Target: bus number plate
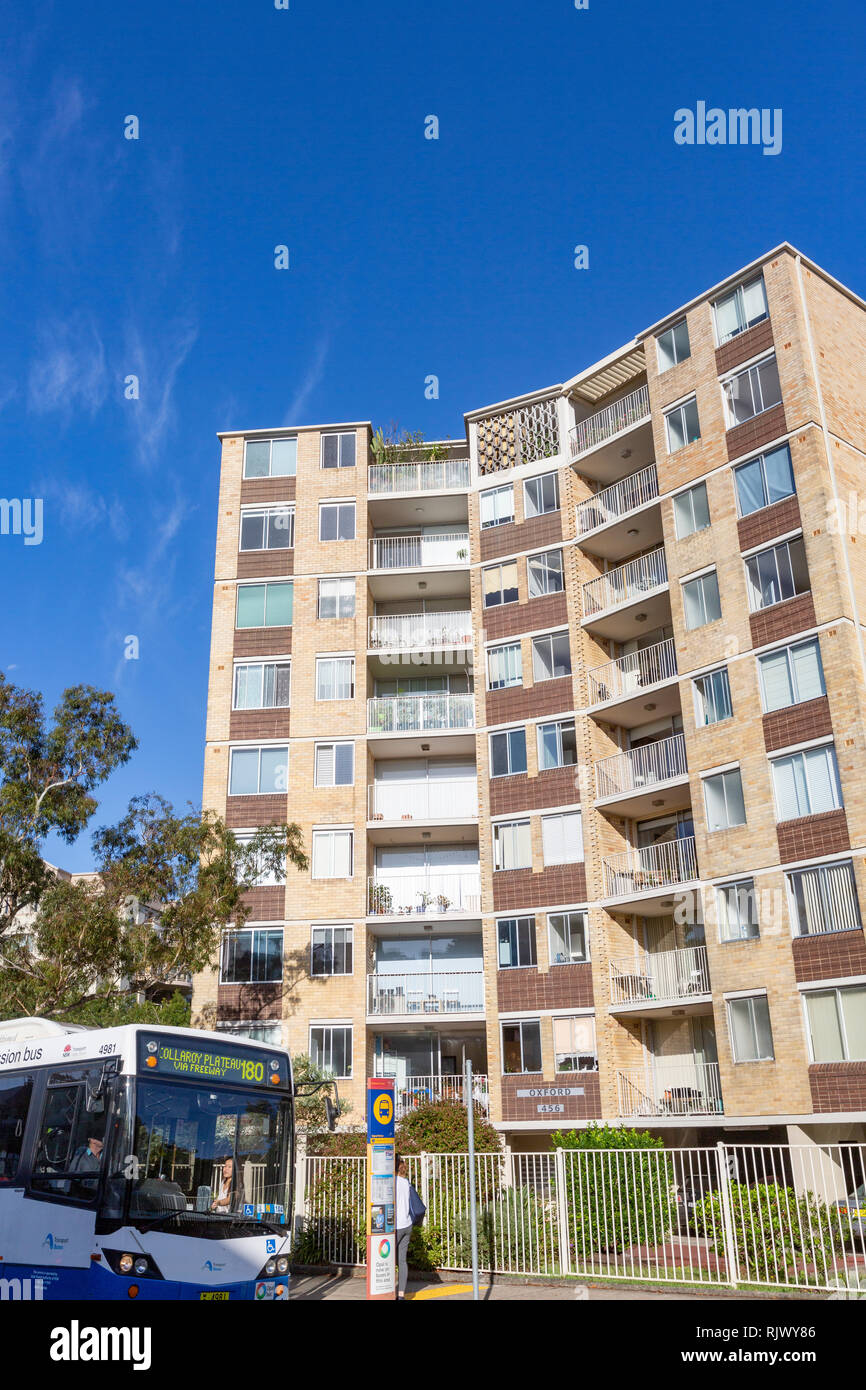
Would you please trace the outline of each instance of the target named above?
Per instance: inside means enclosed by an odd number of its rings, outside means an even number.
[[[230,1296],[229,1291],[206,1291],[200,1293],[200,1300],[207,1300],[212,1301],[221,1300],[219,1301],[229,1300]]]

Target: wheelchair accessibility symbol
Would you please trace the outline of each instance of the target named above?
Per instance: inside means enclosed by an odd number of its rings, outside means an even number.
[[[393,1116],[393,1101],[391,1096],[387,1093],[381,1093],[375,1099],[373,1103],[373,1113],[375,1118],[378,1123],[384,1126],[388,1125],[391,1121]]]

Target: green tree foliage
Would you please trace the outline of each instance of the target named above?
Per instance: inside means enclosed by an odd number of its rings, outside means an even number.
[[[594,1256],[604,1251],[617,1253],[647,1242],[657,1244],[670,1230],[675,1205],[671,1199],[674,1179],[672,1161],[665,1155],[663,1141],[643,1131],[604,1125],[593,1125],[579,1131],[557,1131],[551,1136],[554,1148],[566,1150],[565,1176],[569,1237],[576,1260],[590,1266]]]
[[[810,1191],[798,1197],[794,1189],[773,1183],[742,1184],[733,1182],[730,1186],[730,1203],[740,1280],[751,1282],[795,1282],[811,1269],[821,1280],[834,1272],[834,1253],[841,1249],[843,1241],[837,1216]],[[696,1234],[712,1240],[715,1254],[725,1257],[721,1196],[716,1190],[696,1203],[692,1218]]]
[[[466,1107],[459,1101],[441,1101],[419,1106],[401,1118],[396,1127],[397,1152],[403,1155],[414,1155],[422,1152],[437,1153],[449,1153],[466,1152],[468,1148],[468,1128]],[[479,1153],[501,1153],[502,1144],[500,1135],[476,1107],[474,1121],[475,1150]]]

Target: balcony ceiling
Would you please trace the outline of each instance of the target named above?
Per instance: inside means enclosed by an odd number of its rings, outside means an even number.
[[[460,819],[454,818],[447,820],[407,820],[387,821],[367,820],[367,830],[369,842],[379,845],[412,845],[446,843],[478,843],[478,816]]]
[[[668,586],[666,585],[647,596],[639,595],[633,600],[582,619],[582,625],[600,636],[619,642],[624,642],[636,638],[645,633],[671,624],[671,613]],[[636,620],[641,613],[647,615],[643,621]]]
[[[659,499],[654,499],[640,508],[596,531],[579,538],[579,545],[592,554],[608,560],[618,562],[624,560],[637,549],[643,549],[659,545],[664,540]]]
[[[598,370],[579,380],[573,387],[573,394],[591,404],[602,401],[604,397],[627,386],[632,380],[646,373],[646,364],[643,343],[613,361],[609,361]]]
[[[688,774],[684,774],[653,786],[637,788],[619,795],[596,799],[595,805],[597,809],[611,815],[642,819],[686,809],[692,804]]]
[[[428,647],[389,649],[368,649],[368,670],[372,677],[382,680],[394,680],[397,676],[417,677],[450,675],[465,677],[472,664],[473,647],[471,643],[452,647]]]
[[[573,466],[577,472],[605,486],[639,471],[653,462],[655,458],[654,442],[651,421],[645,419],[643,423],[632,425],[572,461]]]
[[[436,493],[419,492],[390,495],[369,494],[367,500],[368,516],[375,527],[388,528],[406,526],[468,523],[468,494],[464,492]]]
[[[642,894],[637,892],[622,895],[614,899],[602,899],[599,905],[615,916],[628,915],[635,913],[641,916],[651,917],[670,916],[675,909],[677,894],[684,892],[692,892],[696,889],[697,879],[689,883],[676,883],[655,889],[651,889]]]
[[[655,1019],[676,1019],[681,1017],[704,1016],[711,1016],[713,1011],[712,1002],[712,995],[708,994],[691,996],[688,1000],[668,1001],[650,999],[628,1004],[624,1003],[611,1003],[608,1010],[611,1015],[629,1015],[633,1017],[645,1017]]]
[[[422,568],[368,571],[368,581],[371,597],[377,601],[388,601],[410,598],[423,598],[461,597],[466,599],[466,608],[470,606],[470,582],[468,564],[458,568]]]
[[[603,705],[594,707],[590,712],[599,721],[630,729],[681,712],[681,700],[677,675],[672,675],[666,683],[641,689]],[[647,704],[652,704],[654,708],[647,711]]]
[[[457,755],[475,756],[475,730],[453,731],[400,734],[387,734],[367,733],[367,749],[375,759],[396,758],[433,757]]]
[[[367,934],[382,938],[417,941],[431,937],[446,938],[452,936],[471,935],[481,940],[478,919],[453,919],[443,914],[425,918],[421,913],[397,917],[384,917],[374,916],[367,919]],[[432,933],[424,929],[425,921],[432,926]]]

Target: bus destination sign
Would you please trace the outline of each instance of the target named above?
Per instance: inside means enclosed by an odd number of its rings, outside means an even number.
[[[253,1048],[192,1048],[186,1039],[174,1039],[142,1032],[139,1036],[138,1068],[140,1073],[262,1087],[288,1087],[288,1069],[285,1057]]]

